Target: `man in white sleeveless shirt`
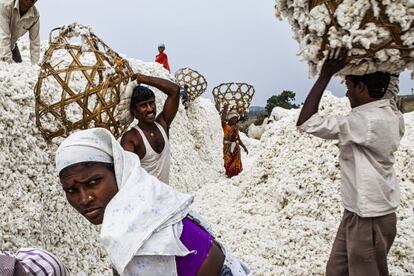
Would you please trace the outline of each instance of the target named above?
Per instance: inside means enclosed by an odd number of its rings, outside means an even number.
[[[157,88],[167,95],[167,97],[162,111],[157,117],[155,94],[149,88],[139,85],[134,88],[131,100],[131,112],[139,122],[136,126],[124,134],[121,140],[121,144],[124,149],[136,153],[141,161],[141,165],[145,170],[165,183],[169,183],[170,158],[169,131],[170,126],[178,110],[179,104],[179,97],[180,87],[176,84],[168,80],[144,75],[138,73],[135,75],[137,83],[152,86]]]

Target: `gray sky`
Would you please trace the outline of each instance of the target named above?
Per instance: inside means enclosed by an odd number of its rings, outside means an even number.
[[[252,104],[265,106],[267,98],[284,90],[293,90],[296,94],[297,102],[303,102],[314,80],[308,78],[307,65],[296,56],[298,49],[297,42],[293,40],[289,25],[276,19],[274,15],[274,0],[210,0],[206,1],[192,0],[121,0],[115,1],[93,0],[38,0],[37,6],[41,14],[41,39],[48,39],[49,32],[52,28],[74,22],[91,26],[95,33],[116,52],[146,61],[153,61],[157,52],[157,45],[161,42],[165,42],[172,73],[182,67],[194,68],[205,76],[209,86],[204,95],[210,98],[212,89],[220,83],[234,81],[252,83],[257,91]],[[407,71],[401,77],[401,94],[408,94],[414,85]],[[328,88],[336,95],[343,96],[345,87],[335,79]]]

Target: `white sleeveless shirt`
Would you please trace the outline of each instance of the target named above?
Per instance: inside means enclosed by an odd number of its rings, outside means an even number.
[[[143,131],[137,126],[134,127],[140,134],[144,143],[145,148],[146,152],[144,157],[140,161],[143,168],[150,174],[154,176],[164,183],[169,184],[170,159],[170,147],[168,137],[163,127],[156,122],[155,121],[156,126],[160,131],[163,137],[164,141],[164,147],[161,153],[155,152],[146,137]]]

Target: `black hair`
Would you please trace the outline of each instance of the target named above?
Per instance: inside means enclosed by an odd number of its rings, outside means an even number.
[[[367,86],[368,91],[369,95],[371,98],[380,99],[384,96],[388,88],[388,86],[390,82],[390,74],[386,72],[374,72],[376,73],[366,74],[361,76],[355,75],[347,75],[346,78],[350,81],[355,85],[356,85],[360,82],[361,82]]]
[[[71,166],[66,167],[60,171],[59,176],[59,178],[62,178],[65,173],[71,168],[78,165],[85,167],[91,167],[91,166],[96,164],[100,164],[104,166],[112,172],[114,173],[114,164],[112,163],[101,162],[93,161],[89,161],[85,162],[82,162],[70,165]]]
[[[133,93],[131,97],[131,106],[130,104],[131,109],[134,109],[137,103],[138,104],[140,102],[150,100],[151,98],[155,98],[155,96],[154,92],[150,89],[144,86],[138,85],[133,89]]]

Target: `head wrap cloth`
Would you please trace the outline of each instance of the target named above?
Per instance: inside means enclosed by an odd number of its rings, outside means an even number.
[[[140,160],[136,154],[125,151],[108,130],[101,128],[95,128],[76,132],[64,140],[56,152],[56,167],[59,172],[71,165],[83,162],[98,162],[113,163],[117,185],[119,190],[106,207],[101,232],[101,240],[113,264],[121,275],[134,256],[143,255],[160,255],[159,252],[168,255],[184,256],[190,253],[176,237],[176,229],[172,226],[180,221],[187,215],[189,206],[193,200],[192,196],[178,192],[146,172],[140,165]]]
[[[228,113],[226,118],[228,121],[234,117],[235,117],[239,118],[239,114],[237,112],[233,111]]]

